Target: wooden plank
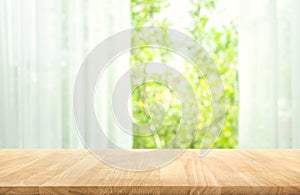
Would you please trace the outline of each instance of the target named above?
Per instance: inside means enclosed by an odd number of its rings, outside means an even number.
[[[16,150],[4,149],[0,151],[0,194],[102,194],[131,193],[166,194],[244,194],[300,194],[300,150],[212,150],[208,155],[203,158],[198,157],[198,150],[188,150],[177,159],[170,164],[162,168],[150,171],[138,172],[131,172],[112,168],[106,165],[97,159],[86,150]]]

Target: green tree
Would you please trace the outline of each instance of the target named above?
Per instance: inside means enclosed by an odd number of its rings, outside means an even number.
[[[225,86],[226,112],[226,119],[220,135],[216,141],[212,137],[209,142],[214,143],[214,148],[233,148],[237,146],[238,110],[237,54],[237,34],[236,21],[231,21],[229,24],[216,26],[211,24],[210,17],[212,14],[216,14],[216,1],[210,0],[191,0],[192,7],[190,14],[192,23],[187,29],[191,36],[206,48],[209,53],[216,64],[221,75]],[[134,128],[134,148],[171,148],[176,147],[181,148],[186,147],[184,141],[170,142],[170,140],[179,136],[180,138],[190,136],[193,130],[192,127],[196,121],[192,119],[182,132],[175,131],[180,123],[181,114],[180,107],[173,92],[164,86],[156,82],[148,83],[134,90],[132,100],[133,116],[135,120]],[[131,17],[133,26],[137,27],[153,25],[157,26],[166,27],[171,26],[171,21],[165,18],[161,18],[159,14],[161,12],[171,4],[166,0],[153,1],[137,0],[131,0]],[[204,76],[199,76],[195,69],[191,68],[186,60],[184,74],[188,79],[196,93],[201,103],[199,107],[201,113],[201,121],[211,121],[211,95]],[[131,67],[147,62],[151,62],[157,58],[163,63],[167,62],[170,57],[170,52],[163,49],[145,48],[140,48],[131,51]],[[154,131],[151,136],[138,136],[141,130],[140,125],[149,123],[151,119],[150,114],[158,115],[160,110],[151,110],[151,105],[158,102],[164,104],[165,113],[164,126],[160,127],[158,131]],[[188,148],[199,148],[201,144],[204,134],[200,132],[197,134]],[[151,122],[157,129],[161,121],[152,118]],[[199,123],[199,129],[205,128],[205,123]],[[136,41],[137,35],[133,34],[131,42]],[[146,70],[142,69],[140,75],[146,75]],[[164,97],[169,97],[168,102]],[[167,36],[164,40],[167,41]]]
[[[232,20],[227,24],[211,24],[210,16],[217,13],[216,6],[217,1],[213,0],[191,0],[194,10],[191,10],[190,14],[193,20],[192,26],[188,29],[192,36],[203,45],[207,49],[215,63],[216,63],[224,84],[226,104],[226,116],[223,128],[219,137],[216,141],[214,145],[215,148],[235,148],[237,145],[238,121],[238,83],[237,60],[237,27],[236,20]]]

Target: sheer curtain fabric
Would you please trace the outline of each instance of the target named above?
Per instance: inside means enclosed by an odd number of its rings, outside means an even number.
[[[130,27],[130,4],[128,0],[123,1],[113,0],[76,0],[72,1],[60,0],[45,0],[41,1],[31,0],[0,0],[0,7],[0,117],[0,147],[11,148],[69,148],[84,147],[78,137],[72,109],[72,99],[74,83],[77,72],[86,55],[99,43],[108,36],[119,31]],[[100,101],[105,102],[110,98],[103,94]],[[105,126],[113,127],[110,120],[106,120]],[[126,146],[131,146],[131,140],[127,139]],[[102,103],[101,109],[105,110],[106,103]],[[118,137],[117,133],[112,133],[112,137]],[[101,143],[101,138],[94,138]],[[109,79],[113,79],[113,74]]]
[[[247,1],[240,1],[239,42],[239,74],[240,94],[239,127],[239,146],[242,148],[300,148],[300,61],[300,1],[296,0],[245,0]]]

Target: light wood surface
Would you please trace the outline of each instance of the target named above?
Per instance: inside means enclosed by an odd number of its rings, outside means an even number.
[[[144,172],[133,172],[123,171],[109,167],[98,160],[86,150],[6,150],[4,149],[0,151],[0,194],[121,194],[119,193],[129,194],[199,194],[300,194],[300,150],[213,150],[203,158],[198,157],[198,150],[188,150],[176,160],[163,168]]]

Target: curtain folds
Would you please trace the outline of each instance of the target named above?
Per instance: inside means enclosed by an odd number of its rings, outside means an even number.
[[[43,1],[29,0],[25,1],[19,0],[1,0],[0,5],[0,115],[0,147],[13,148],[71,148],[84,147],[78,137],[72,109],[73,91],[76,75],[79,68],[86,55],[99,43],[108,36],[119,31],[130,27],[130,1],[104,0],[76,0],[72,1],[60,0],[47,0]],[[109,97],[103,94],[101,101],[108,101]],[[132,140],[127,140],[126,146],[130,146]],[[101,142],[101,138],[95,138],[97,142]],[[112,120],[106,120],[108,124]],[[108,78],[113,79],[114,75]],[[107,104],[100,104],[105,107]]]
[[[239,74],[240,96],[239,125],[239,147],[244,148],[300,148],[300,92],[299,88],[300,80],[300,19],[300,1],[296,0],[247,0],[241,2],[240,8],[239,35]]]

